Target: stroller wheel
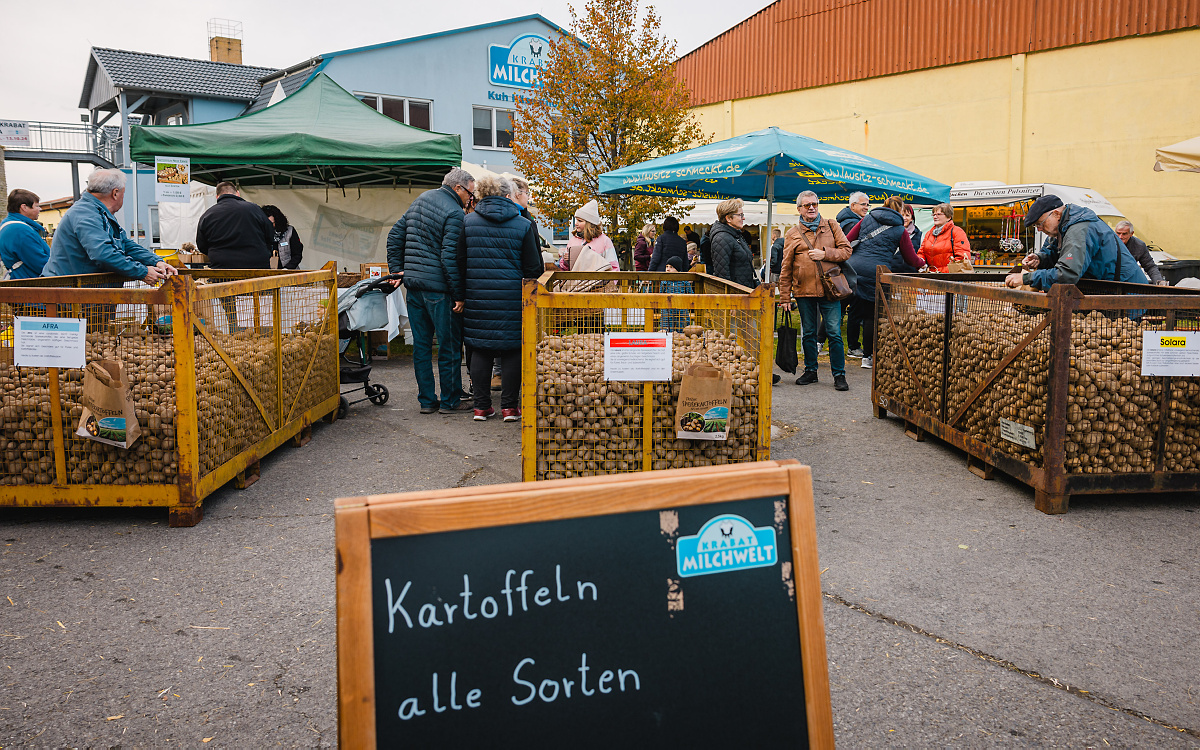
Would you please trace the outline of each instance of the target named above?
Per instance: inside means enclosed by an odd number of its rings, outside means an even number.
[[[386,404],[389,397],[389,393],[386,387],[382,385],[376,385],[372,387],[374,392],[369,394],[369,400],[375,405],[380,406]]]
[[[337,419],[345,419],[348,413],[349,403],[347,399],[342,395],[339,399],[337,411]]]

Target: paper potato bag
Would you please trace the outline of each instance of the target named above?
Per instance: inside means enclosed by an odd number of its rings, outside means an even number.
[[[125,449],[133,445],[142,433],[136,416],[134,403],[125,368],[119,360],[90,361],[85,368],[82,397],[83,410],[75,434],[106,444]]]
[[[732,397],[732,377],[728,372],[707,362],[694,362],[687,367],[682,376],[679,397],[676,404],[675,421],[678,439],[726,441],[729,427],[728,421]]]

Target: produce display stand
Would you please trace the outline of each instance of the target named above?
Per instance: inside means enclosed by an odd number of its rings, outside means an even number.
[[[907,435],[921,441],[929,432],[968,453],[968,468],[988,480],[997,468],[1035,489],[1035,507],[1045,513],[1066,513],[1071,495],[1200,490],[1200,377],[1142,376],[1143,331],[1200,331],[1200,294],[1154,286],[1082,280],[1079,285],[1055,285],[1049,294],[1005,288],[1003,274],[894,274],[880,266],[876,302],[877,318],[872,393],[875,416],[883,419],[889,411],[905,420]]]
[[[297,446],[307,442],[313,421],[337,415],[338,391],[335,272],[331,266],[319,271],[184,270],[155,288],[107,274],[53,277],[0,283],[0,376],[0,506],[48,507],[111,506],[167,507],[171,526],[193,526],[203,518],[201,500],[232,479],[242,488],[257,480],[259,459],[291,438]],[[87,322],[86,360],[117,359],[125,365],[142,436],[126,450],[75,435],[82,410],[83,369],[15,367],[11,330],[14,316],[85,318]]]
[[[524,283],[522,319],[522,477],[526,481],[766,460],[770,459],[771,397],[775,300],[769,285],[752,290],[710,275],[694,273],[605,272],[555,272]],[[733,376],[733,392],[727,441],[677,440],[673,416],[683,367],[699,358],[708,358]],[[604,332],[672,331],[674,381],[605,381],[603,364]],[[661,282],[690,282],[693,293],[661,293]]]

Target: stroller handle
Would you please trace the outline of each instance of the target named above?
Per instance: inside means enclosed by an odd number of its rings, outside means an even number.
[[[364,294],[370,292],[381,292],[386,295],[395,291],[397,287],[392,286],[391,281],[402,279],[404,273],[396,273],[383,276],[359,288],[356,293],[356,297],[360,297]]]

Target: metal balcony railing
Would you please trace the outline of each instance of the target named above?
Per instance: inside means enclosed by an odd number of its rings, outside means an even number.
[[[58,123],[29,121],[30,147],[13,150],[61,154],[89,154],[98,156],[115,165],[121,166],[123,149],[120,129],[114,126],[98,126],[87,123]]]

